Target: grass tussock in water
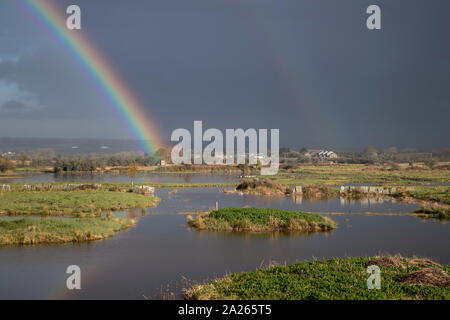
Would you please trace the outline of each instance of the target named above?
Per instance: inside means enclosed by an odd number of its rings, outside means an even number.
[[[265,178],[261,179],[246,179],[241,181],[234,191],[225,191],[228,193],[243,193],[257,195],[273,195],[275,196],[288,195],[286,196],[293,195],[294,191],[292,187],[278,183],[277,181]],[[324,199],[338,196],[338,189],[333,189],[327,186],[302,186],[302,196],[309,199]]]
[[[64,215],[68,216],[89,214],[94,215],[100,215],[102,211],[115,211],[132,208],[146,208],[155,206],[158,202],[158,198],[127,192],[99,191],[88,190],[90,191],[52,191],[22,192],[16,191],[0,193],[0,215]]]
[[[228,231],[270,232],[275,231],[287,232],[292,231],[300,231],[311,232],[332,230],[337,227],[337,224],[329,218],[318,215],[301,212],[297,212],[275,209],[253,208],[228,208],[226,209],[216,210],[206,215],[200,215],[195,218],[188,216],[188,222],[189,226],[201,230]]]
[[[89,241],[104,239],[113,236],[116,232],[127,229],[135,224],[135,221],[130,219],[106,218],[71,218],[65,219],[48,217],[34,219],[30,218],[26,218],[15,220],[6,220],[0,221],[0,245],[11,245],[18,244],[22,245],[59,243]]]
[[[448,206],[432,206],[426,207],[428,206],[424,206],[419,209],[415,210],[414,213],[426,218],[432,218],[445,220],[450,219],[450,207]]]
[[[393,194],[393,197],[400,199],[406,202],[414,203],[418,202],[421,204],[421,208],[413,212],[425,218],[433,218],[445,220],[450,218],[450,188],[446,186],[438,186],[436,187],[416,187],[411,191],[400,192]]]
[[[433,187],[414,187],[414,191],[407,191],[395,193],[392,195],[397,198],[403,199],[414,198],[412,199],[422,200],[430,203],[434,203],[442,205],[450,205],[450,188],[447,186],[437,186]]]
[[[450,300],[450,278],[448,274],[450,270],[450,266],[442,266],[427,259],[410,259],[397,256],[391,257],[336,259],[298,263],[287,266],[280,266],[248,272],[232,274],[206,284],[194,286],[184,294],[186,299],[205,300],[214,299],[303,300],[307,299],[322,300],[336,299],[367,300],[401,299],[426,300],[431,299]],[[366,271],[369,265],[378,265],[381,272],[381,288],[369,290],[367,286],[367,280],[369,276]]]
[[[288,187],[280,184],[273,180],[265,179],[247,179],[242,181],[236,188],[236,191],[241,192],[252,194],[265,195],[284,195],[292,193],[292,190]]]

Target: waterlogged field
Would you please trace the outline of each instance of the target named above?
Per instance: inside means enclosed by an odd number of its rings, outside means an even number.
[[[107,218],[71,218],[67,219],[53,218],[41,218],[37,219],[25,218],[14,220],[0,220],[0,246],[9,245],[16,245],[45,244],[86,241],[101,240],[113,236],[116,232],[127,229],[135,224],[134,220],[127,219]]]
[[[450,191],[449,193],[450,187],[448,186],[432,186],[428,187],[415,187],[412,192],[411,196],[416,199],[429,201],[443,204],[450,205]]]
[[[366,287],[367,274],[365,268],[370,258],[344,259],[350,256],[368,257],[386,253],[429,257],[440,263],[434,267],[448,274],[450,233],[448,220],[426,220],[410,214],[427,205],[435,203],[440,210],[449,204],[449,178],[446,170],[410,169],[406,167],[393,171],[381,166],[338,165],[334,166],[304,166],[291,170],[284,170],[274,177],[264,177],[276,181],[283,192],[261,195],[241,192],[224,193],[224,189],[233,190],[240,180],[235,176],[223,176],[179,174],[144,174],[137,177],[138,184],[156,186],[158,199],[130,192],[129,177],[120,174],[56,176],[52,174],[32,175],[19,183],[9,181],[12,191],[0,193],[0,214],[8,217],[0,217],[0,284],[0,298],[45,298],[55,289],[32,276],[22,266],[31,266],[51,283],[60,283],[60,288],[53,298],[183,298],[185,291],[191,289],[185,298],[198,299],[231,298],[322,299],[449,299],[447,288],[405,285],[397,280],[424,269],[397,266],[382,266],[384,290],[368,293]],[[353,199],[339,196],[338,187],[343,184],[415,186],[412,191],[388,197]],[[22,191],[25,184],[43,183],[59,186],[72,180],[90,183],[102,183],[102,190],[54,191]],[[65,269],[75,262],[83,271],[83,290],[68,292],[65,286]],[[295,185],[312,186],[311,190],[330,190],[325,197],[312,197],[284,192]],[[17,246],[17,244],[48,244],[44,246]],[[260,266],[267,265],[288,265],[267,269]],[[423,217],[436,216],[430,210]],[[15,279],[28,284],[23,287]],[[313,259],[326,260],[303,263]]]
[[[59,215],[74,215],[91,214],[98,215],[105,211],[115,211],[132,208],[146,208],[151,207],[157,204],[158,199],[129,192],[101,191],[89,190],[87,191],[16,191],[0,193],[0,215],[48,215],[52,216]]]
[[[129,188],[119,185],[97,186],[100,190],[93,190],[94,185],[78,185],[79,190],[65,190],[61,184],[43,184],[29,185],[16,184],[9,187],[7,192],[0,192],[0,216],[19,216],[15,219],[0,219],[0,245],[20,245],[43,244],[88,241],[104,239],[113,235],[117,232],[129,228],[137,222],[132,219],[117,218],[110,212],[128,209],[139,208],[143,209],[155,206],[160,200],[156,197],[129,192]],[[105,217],[104,212],[108,212]]]
[[[36,246],[9,246],[0,248],[0,298],[65,298],[70,299],[117,298],[140,299],[144,296],[152,299],[183,298],[184,289],[192,288],[191,284],[201,284],[234,273],[253,271],[267,265],[287,265],[305,261],[352,257],[368,257],[388,253],[431,258],[443,266],[450,264],[450,254],[447,247],[450,242],[450,225],[437,220],[425,220],[409,215],[395,215],[414,211],[418,205],[390,201],[367,203],[363,201],[342,202],[338,199],[315,201],[304,199],[300,201],[292,197],[265,197],[250,195],[226,194],[219,188],[158,189],[156,195],[162,199],[158,206],[144,210],[131,210],[133,219],[139,220],[135,226],[104,241],[80,242],[76,244]],[[333,232],[307,233],[273,233],[194,230],[187,227],[187,212],[205,212],[214,208],[217,201],[220,208],[252,207],[323,213],[341,212],[341,214],[328,216],[339,225]],[[80,266],[83,274],[83,290],[68,291],[66,287],[66,267],[75,263]],[[364,274],[365,278],[361,276],[359,285],[364,286],[368,275]],[[367,211],[383,213],[381,215],[364,215]],[[394,215],[385,215],[389,211]]]
[[[407,164],[400,164],[395,169],[390,165],[356,164],[336,164],[332,165],[301,165],[294,169],[280,169],[279,174],[275,176],[268,176],[269,179],[275,178],[278,182],[287,184],[314,185],[368,184],[387,185],[408,185],[445,184],[450,185],[450,170],[437,168],[431,169],[420,164],[415,164],[412,168]],[[212,183],[239,183],[239,176],[244,174],[236,168],[229,169],[220,165],[215,172],[204,173],[205,168],[201,166],[170,166],[158,168],[159,171],[153,171],[138,174],[135,182],[155,184],[173,184],[194,183],[201,184]],[[0,175],[0,183],[22,182],[26,183],[33,182],[129,182],[129,177],[122,172],[101,174],[68,174],[36,173],[36,170],[26,171],[22,167],[14,176]],[[449,163],[440,163],[440,167],[446,167]]]
[[[410,167],[406,164],[399,165],[399,169],[394,170],[388,165],[339,164],[334,165],[302,165],[295,169],[280,171],[280,174],[276,176],[277,182],[288,184],[313,185],[339,185],[351,183],[366,184],[389,185],[417,185],[439,183],[450,184],[450,170],[431,169],[421,166]]]

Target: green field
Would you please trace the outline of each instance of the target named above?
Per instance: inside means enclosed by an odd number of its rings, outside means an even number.
[[[98,240],[113,236],[116,232],[127,229],[135,224],[134,220],[127,219],[107,218],[69,218],[65,219],[59,218],[45,217],[47,218],[24,218],[16,220],[0,220],[0,245],[17,245],[42,244],[74,242]]]
[[[450,300],[450,278],[448,274],[450,266],[441,266],[426,259],[409,259],[398,257],[380,257],[374,258],[335,259],[320,261],[304,262],[286,266],[280,266],[248,272],[232,274],[220,279],[201,285],[196,285],[186,293],[185,298],[199,300],[217,299],[280,300],[323,300],[336,299],[365,300],[404,299],[408,300],[425,299]],[[367,289],[367,280],[369,276],[366,272],[368,265],[379,265],[381,273],[381,289]]]
[[[418,202],[421,204],[421,208],[413,212],[416,214],[418,214],[426,218],[431,218],[444,219],[446,220],[450,218],[450,187],[446,186],[441,186],[437,187],[414,187],[413,191],[399,192],[392,195],[393,197],[398,198],[404,201],[409,202],[411,198],[416,202]]]
[[[89,190],[87,191],[13,191],[0,193],[0,215],[67,215],[65,216],[80,214],[99,214],[103,211],[115,211],[132,208],[146,208],[155,206],[158,202],[158,198],[127,192],[101,191]]]
[[[297,212],[275,209],[253,208],[228,208],[226,209],[216,210],[206,215],[199,215],[195,218],[188,216],[188,224],[192,227],[201,230],[230,231],[239,231],[262,232],[279,231],[283,232],[296,231],[324,231],[331,230],[337,227],[337,224],[329,218],[318,215],[301,212]]]
[[[302,165],[295,169],[287,170],[282,170],[275,178],[278,182],[283,184],[304,185],[340,185],[346,183],[377,184],[378,185],[418,185],[428,183],[450,183],[450,170],[431,169],[420,166],[410,167],[406,164],[401,164],[398,170],[392,170],[389,165],[340,164],[334,165]]]
[[[415,187],[413,192],[409,195],[416,199],[428,201],[437,203],[442,204],[450,205],[450,186],[442,186],[438,187]]]

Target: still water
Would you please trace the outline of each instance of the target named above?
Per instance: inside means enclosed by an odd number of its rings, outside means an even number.
[[[403,215],[365,215],[356,213],[373,212],[383,212],[400,213],[413,211],[417,206],[386,201],[341,202],[339,198],[327,201],[312,201],[285,197],[273,198],[227,194],[216,188],[198,189],[179,189],[175,194],[168,189],[156,191],[163,200],[157,208],[148,209],[143,217],[141,210],[130,210],[125,214],[140,218],[137,226],[110,239],[89,243],[43,246],[7,247],[0,248],[0,299],[36,298],[109,299],[142,299],[146,298],[159,299],[166,290],[173,291],[180,297],[185,279],[200,281],[217,278],[230,272],[249,271],[273,262],[282,264],[324,258],[358,256],[368,256],[384,253],[425,256],[444,264],[450,264],[450,224]],[[339,224],[338,230],[328,233],[288,236],[278,236],[267,234],[241,234],[222,232],[197,232],[186,227],[186,215],[178,213],[189,211],[204,211],[215,206],[216,200],[220,207],[266,207],[321,212],[342,212],[347,214],[329,216]],[[69,291],[66,287],[66,267],[73,264],[80,265],[82,274],[82,290]]]
[[[58,182],[82,182],[91,183],[114,182],[130,182],[130,178],[125,174],[65,174],[43,173],[32,173],[34,174],[20,175],[12,177],[0,177],[0,183],[35,183]],[[231,183],[240,182],[238,176],[228,175],[174,174],[144,173],[140,173],[135,179],[135,183]]]

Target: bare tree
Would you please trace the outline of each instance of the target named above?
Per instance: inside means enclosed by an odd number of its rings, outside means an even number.
[[[130,164],[127,170],[127,175],[130,177],[131,181],[131,188],[133,188],[134,184],[134,178],[136,177],[138,168],[137,164],[133,163],[131,164]]]

